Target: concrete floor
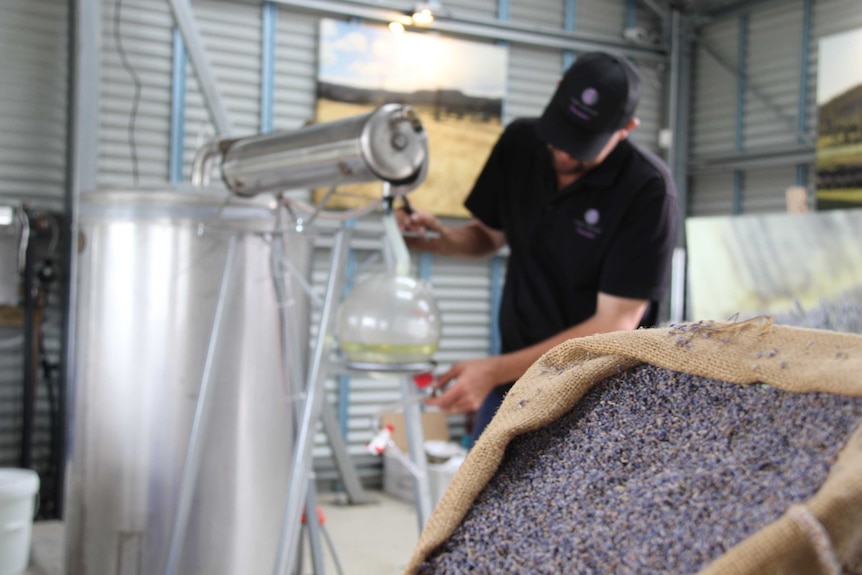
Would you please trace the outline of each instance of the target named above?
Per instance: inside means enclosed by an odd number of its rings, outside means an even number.
[[[367,505],[343,505],[343,496],[324,494],[319,494],[319,501],[326,519],[326,528],[333,542],[344,575],[385,575],[402,573],[417,541],[419,532],[416,509],[412,504],[378,491],[370,491],[369,495],[376,501]],[[23,575],[63,575],[64,531],[62,521],[36,522],[33,529],[30,565]],[[324,542],[323,549],[325,557],[327,575],[338,575],[328,547]],[[303,573],[314,573],[309,565]]]

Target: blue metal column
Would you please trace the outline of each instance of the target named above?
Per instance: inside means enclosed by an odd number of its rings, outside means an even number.
[[[66,96],[67,105],[66,120],[66,170],[64,204],[68,224],[62,227],[62,245],[67,245],[66,254],[68,258],[68,276],[72,281],[63,282],[62,304],[67,311],[62,325],[61,346],[62,362],[59,401],[63,409],[59,440],[63,446],[64,463],[71,455],[71,447],[74,441],[75,410],[69,407],[75,405],[77,392],[76,365],[77,298],[78,254],[77,245],[79,202],[82,193],[96,190],[98,183],[98,152],[100,73],[100,39],[102,35],[102,3],[97,0],[81,0],[69,4],[69,58],[70,74]],[[58,509],[65,509],[66,474],[60,474],[55,489],[55,499]],[[83,549],[80,530],[66,529],[67,548]],[[82,558],[78,552],[66,557],[67,568],[76,568]]]
[[[799,117],[798,124],[799,136],[798,140],[801,145],[806,143],[805,135],[808,131],[808,104],[809,64],[812,18],[812,0],[803,0],[802,45],[800,68],[799,103]],[[808,182],[808,165],[800,163],[796,168],[796,179],[797,185],[805,187]]]
[[[508,21],[510,17],[510,4],[509,0],[498,0],[498,10],[497,16],[500,21]],[[502,99],[501,112],[501,122],[505,125],[508,115],[507,108],[509,85],[508,80],[506,83],[506,90],[507,92]],[[502,46],[507,46],[508,42],[502,40],[497,43]],[[507,67],[511,68],[511,62],[507,62]]]
[[[345,443],[347,441],[349,422],[350,387],[351,375],[347,373],[343,373],[338,376],[338,385],[339,389],[338,402],[338,420]],[[341,301],[349,294],[353,287],[356,273],[356,256],[353,250],[349,249],[347,256],[346,265],[344,275],[344,286],[342,292]],[[356,225],[356,220],[351,219],[344,223],[345,227],[351,230],[355,229]]]
[[[492,355],[498,355],[501,351],[499,328],[499,310],[500,298],[498,292],[498,286],[502,286],[502,282],[498,280],[503,277],[500,271],[502,265],[501,258],[493,257],[491,264],[491,320],[490,331],[491,337],[490,346]],[[498,0],[498,18],[502,21],[508,21],[510,17],[510,0]],[[568,26],[569,12],[572,13],[572,23],[574,20],[574,4],[575,0],[566,0],[566,20]],[[572,4],[572,11],[569,10],[569,4]],[[505,106],[506,98],[503,101]],[[503,116],[506,117],[505,110]]]
[[[272,1],[265,1],[262,6],[261,87],[260,122],[261,133],[269,133],[273,127],[274,105],[274,85],[277,24],[277,7]]]
[[[510,0],[498,0],[498,12],[497,16],[500,21],[510,21]]]
[[[565,0],[564,21],[565,30],[570,31],[574,31],[576,27],[576,0]],[[570,50],[565,50],[563,53],[563,69],[566,70],[573,64],[576,59],[576,56],[574,52]],[[629,0],[630,5],[634,0]]]
[[[735,152],[744,152],[744,134],[746,78],[745,71],[747,55],[748,17],[746,13],[739,17],[738,24],[737,77],[737,107],[735,137]],[[742,213],[742,208],[744,189],[744,173],[740,170],[735,170],[734,176],[733,214],[738,215]]]
[[[505,264],[503,256],[496,256],[492,259],[490,272],[491,278],[491,351],[491,355],[499,355],[502,350],[502,346],[501,337],[499,329],[499,311],[502,298],[502,293],[504,281]]]
[[[187,55],[183,38],[179,30],[174,27],[173,35],[172,79],[171,100],[170,148],[169,157],[169,178],[172,183],[183,182],[185,119],[186,77]]]

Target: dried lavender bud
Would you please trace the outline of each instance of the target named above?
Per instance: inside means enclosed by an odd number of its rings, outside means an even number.
[[[419,573],[562,573],[595,574],[694,573],[738,543],[783,514],[792,504],[809,499],[821,486],[833,461],[853,429],[862,421],[862,399],[826,394],[790,394],[765,385],[745,386],[678,373],[645,364],[598,383],[567,415],[543,428],[516,438],[509,446],[497,472],[478,497],[460,526],[420,567]]]
[[[862,334],[862,287],[857,287],[846,291],[833,298],[822,300],[817,307],[805,310],[799,305],[793,310],[786,313],[775,315],[775,323],[815,329],[823,329],[840,332]]]

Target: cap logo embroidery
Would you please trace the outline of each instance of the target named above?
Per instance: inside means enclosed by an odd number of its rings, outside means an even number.
[[[586,113],[587,109],[583,109],[580,103],[574,98],[570,98],[570,104],[568,108],[570,113],[584,120],[590,120],[593,114]]]
[[[585,89],[582,93],[581,98],[582,102],[589,106],[593,106],[597,103],[599,99],[599,94],[594,88],[590,87]]]

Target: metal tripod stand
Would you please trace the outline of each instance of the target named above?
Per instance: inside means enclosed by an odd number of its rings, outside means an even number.
[[[335,316],[344,281],[344,271],[353,230],[343,225],[334,233],[329,273],[317,336],[304,384],[299,351],[290,331],[291,319],[285,306],[280,317],[283,365],[293,387],[291,397],[303,399],[293,402],[293,428],[294,448],[282,527],[272,575],[286,575],[301,563],[301,533],[304,524],[308,534],[312,561],[316,575],[324,573],[320,525],[317,520],[317,496],[312,465],[312,451],[317,421],[323,425],[346,492],[352,504],[370,503],[371,499],[363,489],[355,468],[349,457],[332,405],[326,400],[325,383],[327,377],[337,372],[358,372],[390,375],[400,379],[402,395],[406,398],[414,392],[411,375],[431,370],[433,364],[389,365],[365,364],[340,364],[331,359]],[[182,474],[179,496],[163,573],[169,575],[177,574],[183,548],[202,457],[203,445],[207,432],[217,352],[223,329],[224,308],[232,299],[234,270],[237,247],[243,240],[241,234],[230,237],[203,374]],[[432,506],[419,404],[412,402],[404,407],[409,455],[417,472],[415,487],[419,530],[423,527],[431,512]],[[286,290],[282,269],[276,264],[283,259],[281,238],[274,238],[272,243],[273,279],[279,301],[284,301]]]
[[[399,365],[355,364],[338,364],[332,361],[332,343],[338,298],[342,291],[347,257],[353,230],[343,225],[335,233],[330,259],[329,276],[314,349],[308,372],[305,397],[292,462],[292,469],[280,540],[273,575],[285,575],[300,546],[300,521],[303,505],[308,505],[308,493],[313,493],[314,487],[310,479],[315,425],[322,417],[325,425],[327,409],[331,409],[325,397],[325,379],[337,370],[344,371],[384,373],[400,378],[402,394],[406,397],[413,392],[411,375],[429,370],[430,364]],[[419,529],[423,527],[429,517],[432,507],[419,405],[414,403],[405,407],[405,424],[408,440],[409,454],[418,471],[415,483]]]
[[[165,575],[174,575],[178,572],[187,532],[203,455],[203,447],[207,436],[217,370],[218,349],[225,330],[225,309],[234,299],[236,258],[239,247],[244,240],[242,234],[235,234],[230,237],[199,391],[195,406],[190,435],[180,482],[179,495],[174,515],[168,547],[161,572]],[[303,403],[300,399],[305,395],[305,383],[299,346],[291,329],[293,322],[288,305],[281,305],[279,319],[281,331],[282,361],[293,407],[293,440],[298,446],[312,437],[313,428],[298,425],[299,416],[303,414]],[[372,500],[363,489],[355,468],[348,455],[332,406],[322,401],[317,407],[315,423],[319,418],[326,433],[347,495],[351,504],[368,503]],[[306,471],[302,484],[311,481],[312,488],[304,491],[306,524],[315,572],[323,573],[323,564],[317,510],[317,500],[310,467]],[[271,244],[272,278],[279,302],[286,302],[287,287],[284,280],[282,238],[280,213],[279,220]],[[333,298],[340,288],[333,283],[342,281],[340,273],[332,274],[323,316],[328,323],[335,302]],[[310,370],[308,382],[320,381],[320,393],[315,392],[316,387],[310,387],[309,397],[316,402],[323,392],[319,369]],[[301,528],[301,512],[294,516],[297,529]],[[322,354],[326,345],[320,340],[315,348]],[[290,484],[290,498],[297,483],[295,477]],[[331,266],[344,265],[340,256]],[[315,355],[313,366],[320,366],[319,356]],[[336,246],[344,245],[343,239],[336,239]],[[297,560],[301,555],[296,551],[292,556]],[[344,248],[338,247],[334,254],[340,253]]]

